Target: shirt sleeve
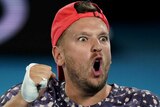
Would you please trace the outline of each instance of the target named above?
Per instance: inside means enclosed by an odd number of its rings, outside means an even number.
[[[17,84],[19,85],[16,85],[9,89],[5,94],[0,97],[0,107],[6,104],[7,100],[8,101],[13,97],[17,95],[20,90],[21,84]]]

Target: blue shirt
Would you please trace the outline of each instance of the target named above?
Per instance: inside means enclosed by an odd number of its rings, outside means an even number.
[[[119,86],[116,84],[112,84],[112,89],[109,95],[104,99],[96,104],[89,106],[90,107],[160,107],[160,99],[155,95],[149,91],[147,90],[142,90],[135,88],[131,87]],[[29,107],[82,107],[84,106],[80,105],[77,104],[73,101],[68,98],[64,90],[65,84],[65,82],[60,82],[55,79],[51,79],[48,84],[47,90],[46,91],[43,96],[42,96],[31,103],[30,103]],[[1,96],[0,101],[0,106],[2,106],[13,97],[20,91],[21,84],[18,84],[10,89],[3,95]]]

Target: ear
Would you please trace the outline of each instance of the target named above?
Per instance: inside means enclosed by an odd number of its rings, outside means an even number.
[[[62,66],[64,63],[64,59],[63,54],[60,48],[56,46],[55,45],[52,49],[52,54],[56,63],[58,66]]]

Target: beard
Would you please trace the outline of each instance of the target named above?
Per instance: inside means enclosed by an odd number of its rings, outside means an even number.
[[[89,71],[91,67],[91,65],[90,64],[86,65],[88,64],[77,63],[71,58],[70,57],[66,57],[66,61],[65,65],[67,69],[67,73],[69,78],[74,85],[84,92],[86,96],[92,96],[94,95],[102,89],[106,84],[108,75],[107,73],[108,73],[107,69],[104,68],[106,67],[103,67],[103,69],[105,72],[105,74],[101,77],[102,79],[96,83],[93,83],[93,81],[90,81],[89,76]]]
[[[84,78],[78,80],[77,78],[79,87],[80,88],[85,92],[87,96],[92,96],[99,92],[106,84],[107,79],[107,75],[106,78],[102,80],[102,81],[97,84],[94,84],[86,79],[82,79]]]

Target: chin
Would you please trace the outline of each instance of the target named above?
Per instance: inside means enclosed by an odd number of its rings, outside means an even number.
[[[88,81],[87,86],[86,88],[88,92],[94,94],[100,91],[106,85],[106,79],[102,79],[102,77],[97,79],[92,79],[92,80]],[[87,88],[88,87],[88,88]]]

